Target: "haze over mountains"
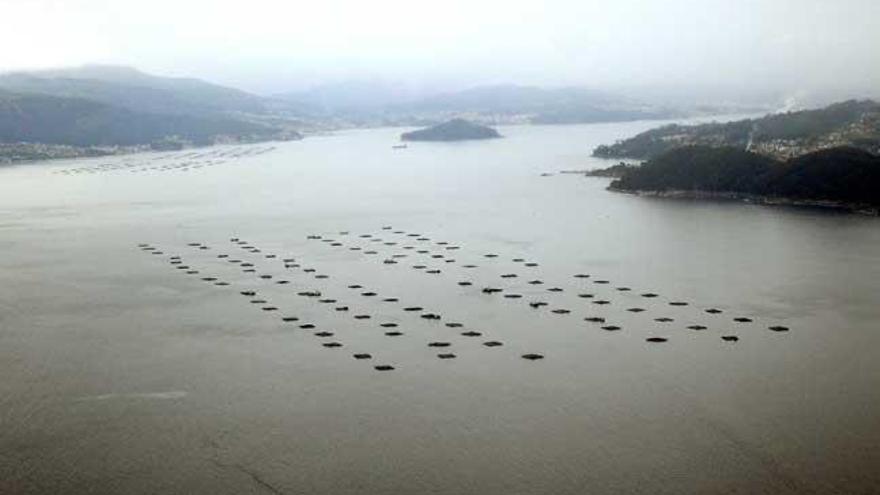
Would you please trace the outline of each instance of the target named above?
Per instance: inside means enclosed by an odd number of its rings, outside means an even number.
[[[483,86],[455,92],[413,91],[396,84],[359,82],[318,86],[308,91],[262,96],[192,78],[160,77],[122,66],[89,65],[80,67],[0,74],[0,143],[22,143],[84,147],[129,147],[146,146],[163,148],[205,144],[300,138],[300,133],[345,127],[431,124],[459,117],[486,123],[529,123],[556,124],[606,122],[686,116],[708,110],[683,107],[676,108],[647,104],[632,98],[584,88],[544,88],[510,85]],[[43,153],[24,153],[27,158],[53,158],[52,151]]]
[[[149,147],[162,149],[215,143],[297,139],[304,133],[350,127],[379,126],[424,126],[460,118],[484,124],[567,124],[679,118],[737,112],[774,110],[779,101],[756,104],[755,99],[707,106],[693,102],[663,103],[649,96],[645,102],[636,96],[580,87],[545,88],[512,84],[481,86],[455,91],[419,88],[381,81],[355,81],[317,86],[309,90],[271,95],[259,95],[193,78],[161,77],[123,66],[89,65],[78,67],[0,74],[0,157],[9,160],[48,158],[86,154],[120,152],[121,147]],[[52,145],[85,149],[80,151],[52,151]],[[45,147],[35,153],[33,145]]]
[[[391,83],[369,82],[351,82],[321,86],[306,91],[281,94],[276,97],[296,106],[314,117],[346,117],[400,124],[425,123],[463,115],[489,123],[538,123],[555,124],[604,122],[664,118],[694,114],[697,110],[691,106],[670,107],[645,103],[636,99],[581,87],[544,88],[511,84],[480,86],[457,91],[426,92]],[[727,109],[718,107],[711,110],[719,113]]]

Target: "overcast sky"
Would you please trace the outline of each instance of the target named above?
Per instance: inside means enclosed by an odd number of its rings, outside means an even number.
[[[779,87],[793,90],[820,88],[867,88],[880,86],[880,0],[448,0],[424,2],[407,0],[0,0],[0,70],[102,63],[125,64],[160,74],[195,76],[261,93],[300,89],[317,83],[356,79],[375,79],[455,86],[505,82],[547,85],[582,84],[597,87],[704,85]]]

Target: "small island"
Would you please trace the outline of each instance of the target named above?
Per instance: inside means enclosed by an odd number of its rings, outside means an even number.
[[[609,186],[609,190],[652,196],[686,198],[716,198],[737,199],[766,204],[784,204],[832,207],[877,214],[880,207],[880,156],[854,147],[838,147],[813,152],[783,161],[748,151],[730,147],[686,146],[665,152],[624,173]]]
[[[463,119],[455,119],[450,121],[430,127],[410,132],[404,133],[400,137],[402,141],[451,141],[474,140],[493,139],[502,137],[495,129],[468,121]]]

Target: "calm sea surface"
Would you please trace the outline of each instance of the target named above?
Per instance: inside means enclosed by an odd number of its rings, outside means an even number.
[[[502,128],[505,140],[392,147],[401,129],[352,131],[295,142],[0,167],[0,493],[284,493],[297,494],[878,493],[880,478],[880,219],[818,210],[640,198],[605,191],[608,181],[555,172],[608,165],[588,156],[592,148],[657,125],[642,123]]]

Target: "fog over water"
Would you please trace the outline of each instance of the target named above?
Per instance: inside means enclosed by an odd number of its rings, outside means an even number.
[[[605,165],[587,157],[592,147],[653,127],[655,121],[621,124],[501,127],[506,139],[456,144],[412,144],[406,150],[391,149],[401,129],[351,131],[294,142],[0,167],[0,302],[0,411],[0,493],[610,493],[869,493],[878,483],[878,437],[877,282],[880,272],[880,236],[876,217],[722,202],[663,201],[607,192],[607,181],[554,172]],[[533,362],[520,357],[532,352],[545,357]],[[483,287],[503,288],[501,294],[483,294]],[[418,317],[429,312],[442,315],[439,321]],[[320,289],[320,299],[297,294]]]

